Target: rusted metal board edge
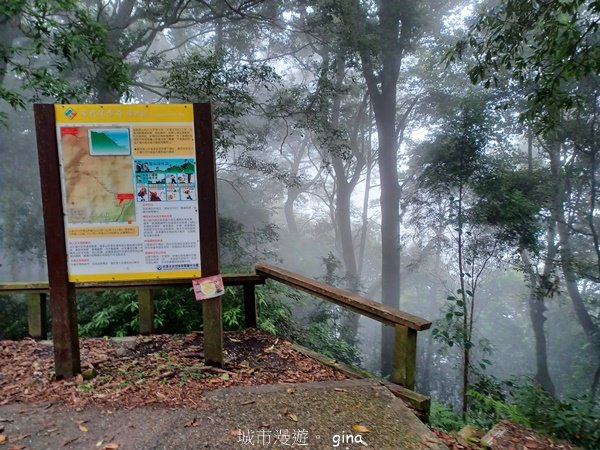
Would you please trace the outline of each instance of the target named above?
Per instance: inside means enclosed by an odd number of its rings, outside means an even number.
[[[255,267],[256,273],[325,299],[332,302],[348,308],[379,321],[391,325],[403,325],[414,330],[419,331],[430,328],[431,322],[421,318],[382,304],[361,296],[356,295],[344,290],[330,286],[326,284],[307,277],[302,276],[278,267],[262,263],[258,263]]]

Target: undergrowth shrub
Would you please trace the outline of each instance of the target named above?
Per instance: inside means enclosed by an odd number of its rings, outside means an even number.
[[[449,433],[456,432],[463,428],[464,424],[460,415],[449,406],[440,403],[432,399],[429,419],[431,427],[440,429]]]
[[[489,379],[483,384],[476,384],[470,391],[471,406],[468,422],[485,429],[490,427],[501,419],[507,419],[531,428],[544,434],[568,441],[581,447],[595,450],[600,448],[600,404],[585,394],[563,400],[555,398],[535,384],[533,380],[527,379],[497,383]]]

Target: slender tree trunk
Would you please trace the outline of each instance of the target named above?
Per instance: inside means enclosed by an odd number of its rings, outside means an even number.
[[[528,307],[535,344],[536,372],[534,379],[544,390],[555,396],[555,387],[551,378],[548,366],[547,341],[544,326],[546,319],[544,314],[546,310],[545,301],[545,293],[540,281],[549,279],[554,269],[554,260],[557,252],[555,243],[557,214],[556,205],[562,195],[559,188],[555,186],[553,194],[553,208],[546,232],[547,251],[541,278],[535,271],[528,251],[520,248],[520,255],[529,279],[529,294]],[[528,134],[528,172],[533,173],[533,133],[530,127]]]
[[[546,319],[544,315],[546,310],[543,290],[539,283],[539,275],[536,274],[531,264],[530,258],[526,250],[521,250],[520,254],[529,278],[529,292],[528,309],[535,341],[536,373],[534,379],[542,388],[552,395],[555,395],[555,388],[549,373],[547,353],[547,343],[544,326]]]

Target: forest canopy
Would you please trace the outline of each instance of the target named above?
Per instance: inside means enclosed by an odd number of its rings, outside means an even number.
[[[599,0],[412,1],[408,0],[200,0],[80,0],[7,0],[0,5],[0,120],[2,128],[0,178],[0,277],[7,281],[42,281],[46,276],[39,179],[31,103],[100,103],[213,102],[216,138],[221,258],[224,272],[250,271],[257,260],[270,261],[434,321],[433,329],[419,339],[417,389],[460,413],[460,420],[483,423],[499,411],[492,403],[527,406],[528,402],[549,400],[561,412],[566,404],[580,405],[597,425],[600,382],[600,213],[598,209],[600,94]],[[291,336],[331,356],[382,374],[389,373],[393,334],[338,308],[282,292],[262,293],[261,326],[269,332]],[[79,302],[82,330],[90,335],[135,333],[135,307],[128,295],[85,295]],[[184,332],[202,324],[181,293],[164,292],[156,319],[158,328],[172,332],[185,316]],[[224,314],[229,328],[240,326],[241,302],[229,291]],[[14,318],[23,314],[22,299],[0,297],[0,308]],[[600,437],[591,433],[567,437],[592,449]],[[17,336],[19,330],[2,328],[3,338]]]

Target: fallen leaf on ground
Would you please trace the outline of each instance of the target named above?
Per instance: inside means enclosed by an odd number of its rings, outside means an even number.
[[[358,433],[367,433],[371,431],[366,427],[362,425],[358,424],[353,424],[352,426],[352,430]]]
[[[9,441],[11,441],[12,442],[21,440],[30,436],[30,434],[25,434],[23,435],[13,435],[9,436]]]
[[[119,448],[119,444],[115,443],[108,443],[110,444],[106,444],[103,448],[103,450],[116,450]]]
[[[203,334],[193,333],[185,335],[153,335],[133,340],[128,344],[125,352],[119,355],[117,350],[123,346],[110,339],[92,338],[81,338],[82,368],[95,370],[97,374],[87,387],[94,387],[90,392],[74,382],[57,381],[53,375],[53,352],[51,346],[31,340],[13,341],[2,341],[0,352],[0,379],[12,381],[0,385],[0,404],[43,402],[46,408],[65,403],[81,411],[86,405],[132,408],[152,403],[167,407],[202,409],[207,406],[202,396],[203,392],[224,386],[239,386],[345,380],[347,376],[299,352],[290,343],[255,329],[227,332],[224,347],[230,357],[222,369],[208,369],[199,360],[204,344]],[[14,421],[0,416],[0,424]],[[39,362],[39,369],[32,370],[33,361]],[[160,396],[156,392],[165,393],[168,388],[168,395]]]
[[[242,434],[242,433],[241,429],[236,429],[238,430],[230,430],[230,435],[233,436],[241,436]]]
[[[289,414],[290,419],[296,422],[298,421],[298,417],[294,414]]]
[[[240,404],[243,406],[255,403],[255,400],[248,400],[250,401],[246,401]]]
[[[11,446],[8,450],[22,450],[26,448],[26,446],[22,445],[13,445],[15,446]]]
[[[196,418],[194,418],[190,420],[183,426],[187,428],[190,427],[195,427],[199,426],[198,421],[197,423]]]
[[[6,443],[7,437],[5,435],[0,435],[0,444],[4,443],[5,441]]]
[[[334,391],[339,392],[347,392],[347,390],[342,388],[334,388]]]
[[[89,429],[83,425],[81,424],[79,424],[79,427],[80,431],[84,432],[85,433],[89,431]]]

